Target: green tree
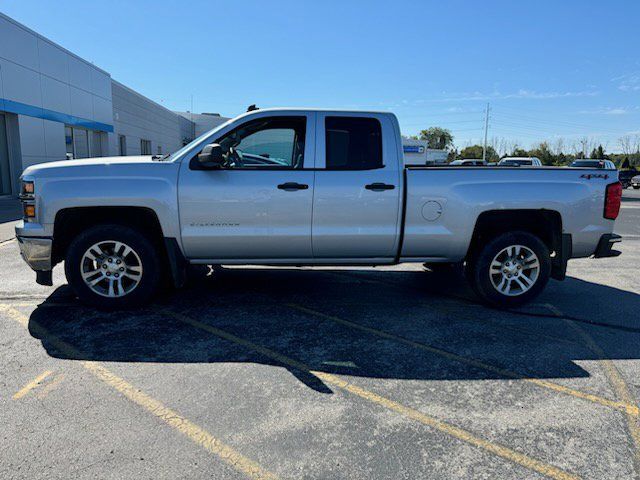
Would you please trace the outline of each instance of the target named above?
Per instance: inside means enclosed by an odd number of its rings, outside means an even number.
[[[459,158],[472,159],[483,159],[483,149],[482,145],[473,145],[464,148],[460,151]],[[497,153],[494,148],[488,145],[487,148],[487,161],[493,161],[498,159],[499,157]]]
[[[530,156],[539,158],[541,162],[545,165],[553,165],[556,159],[547,142],[541,142],[534,148],[528,152]]]
[[[593,149],[590,155],[590,158],[595,159],[605,159],[606,155],[604,149],[601,144],[598,147]]]
[[[432,127],[425,130],[420,131],[419,138],[428,142],[428,147],[435,149],[447,149],[453,146],[453,136],[449,130],[439,127]]]
[[[530,156],[528,151],[524,149],[520,148],[514,148],[510,156],[519,157],[526,157]]]

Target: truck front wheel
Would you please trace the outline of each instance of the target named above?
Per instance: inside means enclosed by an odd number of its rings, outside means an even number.
[[[157,289],[161,272],[161,267],[157,248],[144,234],[132,228],[121,225],[98,225],[81,232],[69,245],[65,260],[65,272],[67,280],[81,301],[92,306],[107,309],[130,308],[146,303]]]
[[[501,308],[517,307],[533,300],[545,287],[549,279],[551,268],[551,262],[548,248],[538,237],[527,232],[512,232],[502,234],[494,238],[481,248],[469,263],[469,279],[474,290],[483,301],[493,306]]]

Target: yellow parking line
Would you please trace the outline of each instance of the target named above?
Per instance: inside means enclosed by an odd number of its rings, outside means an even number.
[[[364,326],[354,322],[320,312],[295,304],[288,304],[289,307],[336,323],[410,346],[461,363],[465,364],[509,378],[521,380],[549,390],[568,395],[621,411],[635,417],[640,417],[640,408],[633,403],[616,401],[571,388],[545,380],[525,377],[518,373],[471,358],[463,356],[426,344],[412,340],[370,327]]]
[[[95,361],[81,361],[82,366],[103,382],[122,394],[127,398],[187,437],[193,442],[222,460],[250,478],[264,480],[273,480],[277,477],[221,441],[202,428],[126,381]],[[54,347],[72,358],[81,358],[81,353],[78,349],[54,336],[36,322],[31,321],[30,327],[37,336],[47,339]],[[8,305],[0,304],[0,309],[21,324],[26,325],[28,320],[27,316]],[[32,383],[38,381],[39,376]],[[52,372],[44,372],[48,375]]]
[[[511,325],[507,325],[495,320],[488,318],[479,319],[473,318],[474,322],[488,323],[500,329],[514,331],[522,334],[544,338],[550,340],[574,345],[578,343],[570,339],[543,333]],[[324,273],[335,276],[352,278],[367,283],[386,285],[391,286],[397,289],[404,291],[402,286],[392,281],[381,280],[364,278],[363,276],[356,273],[340,272],[333,272],[321,271]],[[433,303],[429,303],[424,305],[439,312],[445,315],[451,315],[451,311]],[[452,301],[456,301],[454,296],[446,296]],[[462,304],[459,299],[456,304]]]
[[[94,361],[84,361],[83,366],[101,380],[122,394],[126,397],[186,436],[196,444],[219,457],[239,471],[254,479],[275,479],[276,477],[262,468],[258,464],[239,453],[234,449],[215,438],[205,430],[174,411],[114,374],[104,367]]]
[[[434,429],[531,470],[552,478],[565,480],[579,478],[572,474],[511,449],[481,438],[466,430],[446,423],[412,408],[352,384],[335,375],[313,370],[305,364],[268,348],[239,337],[225,331],[191,318],[186,315],[168,310],[159,310],[159,312],[170,316],[179,321],[234,343],[255,351],[282,364],[304,372],[308,372],[326,383],[348,392],[368,401],[386,408]]]
[[[23,397],[28,393],[35,388],[47,377],[52,374],[53,371],[47,370],[33,379],[11,397],[15,400],[19,399]]]
[[[44,399],[49,393],[60,385],[65,378],[65,374],[58,374],[45,386],[41,389],[37,395],[37,398]]]
[[[636,411],[638,407],[635,399],[623,377],[613,361],[607,357],[606,353],[602,349],[595,341],[592,336],[577,323],[569,319],[563,318],[566,323],[576,331],[583,341],[585,345],[598,357],[598,362],[602,365],[605,375],[612,386],[618,398],[622,399],[626,403],[636,405]],[[634,455],[633,460],[636,471],[640,476],[640,422],[638,415],[634,415],[630,412],[626,412],[627,427],[634,447]],[[554,304],[545,304],[557,317],[564,317],[563,314]]]

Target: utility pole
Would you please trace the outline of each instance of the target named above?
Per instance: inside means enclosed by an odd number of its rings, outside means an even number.
[[[489,116],[489,109],[490,111],[489,103],[487,103],[485,115],[484,139],[483,148],[483,163],[487,161],[486,157],[487,145],[488,126]]]
[[[582,154],[583,152],[582,158],[586,159],[587,158],[586,151],[586,147],[587,141],[586,139],[582,139],[581,141],[582,145]]]
[[[193,94],[191,94],[190,100],[191,98],[190,113],[190,119],[192,130],[192,140],[196,138],[195,133],[196,133],[195,129],[195,125],[193,122]]]

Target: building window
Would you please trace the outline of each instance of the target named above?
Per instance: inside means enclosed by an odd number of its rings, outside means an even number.
[[[127,155],[126,136],[124,135],[120,135],[118,136],[119,142],[119,155],[121,156],[125,156]]]
[[[158,145],[157,148],[157,154],[160,155],[162,154],[162,149],[161,145]]]
[[[99,157],[103,155],[102,144],[105,133],[97,130],[89,130],[65,125],[65,135],[66,157],[69,159],[79,159],[93,157]]]
[[[148,140],[141,139],[141,155],[151,155],[151,142],[152,141]]]
[[[9,194],[12,192],[12,180],[9,156],[8,139],[6,133],[6,121],[4,115],[0,114],[0,195]]]
[[[90,156],[89,145],[88,131],[84,129],[73,128],[73,158],[79,159],[83,158],[87,158]]]
[[[99,131],[90,131],[90,156],[95,158],[103,156],[102,151],[102,133]]]
[[[65,126],[65,133],[66,153],[67,159],[71,159],[74,158],[73,132],[72,128],[68,126]]]

